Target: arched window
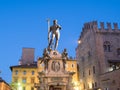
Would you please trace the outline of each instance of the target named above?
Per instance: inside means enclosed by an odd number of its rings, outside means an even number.
[[[111,50],[111,45],[109,41],[105,41],[103,47],[105,52],[110,52]]]

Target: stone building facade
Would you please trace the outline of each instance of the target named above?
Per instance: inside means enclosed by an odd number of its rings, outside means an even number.
[[[118,25],[117,23],[113,23],[113,27],[115,28],[112,28],[111,23],[107,23],[107,29],[102,21],[99,26],[97,21],[89,22],[84,24],[81,34],[78,40],[78,45],[76,49],[76,56],[77,62],[79,66],[79,70],[80,74],[79,74],[81,86],[81,90],[116,90],[120,90],[120,52],[120,29],[118,29]],[[100,25],[100,28],[99,27]],[[116,76],[113,76],[114,75]]]
[[[12,90],[38,90],[34,88],[34,83],[38,83],[37,74],[38,76],[37,69],[37,63],[32,63],[34,64],[27,64],[21,65],[11,66],[10,68],[12,72],[12,79],[11,86]]]

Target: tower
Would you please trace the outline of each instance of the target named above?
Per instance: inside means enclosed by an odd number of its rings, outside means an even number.
[[[120,65],[119,52],[120,44],[117,42],[120,42],[120,31],[118,28],[117,22],[113,24],[114,28],[112,28],[111,23],[107,23],[107,28],[105,27],[103,22],[100,23],[100,28],[98,28],[98,24],[97,21],[94,21],[92,22],[85,23],[82,29],[81,36],[80,34],[79,40],[78,38],[79,43],[76,49],[76,58],[80,68],[80,79],[82,80],[82,84],[83,90],[88,89],[95,89],[95,90],[100,88],[103,90],[115,90],[120,87],[116,84],[115,86],[111,86],[111,83],[114,82],[120,82],[118,78],[115,78],[111,75],[119,75],[120,73],[120,69],[119,71]]]
[[[22,54],[21,58],[19,62],[19,64],[30,64],[34,62],[34,50],[35,52],[34,48],[23,48],[22,50]]]

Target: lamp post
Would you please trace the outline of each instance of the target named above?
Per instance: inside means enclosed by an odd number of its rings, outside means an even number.
[[[47,21],[48,25],[48,45],[50,42],[50,38],[49,34],[50,26],[50,19],[48,17]]]

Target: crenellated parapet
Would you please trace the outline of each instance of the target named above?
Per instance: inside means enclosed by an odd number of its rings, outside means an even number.
[[[112,33],[113,32],[113,33],[120,33],[120,29],[118,28],[118,23],[113,23],[112,26],[110,22],[108,22],[106,24],[104,22],[101,22],[98,24],[98,22],[97,21],[88,22],[84,24],[84,26],[82,27],[82,32],[81,32],[80,38],[85,35],[84,34],[86,34],[86,32],[91,31],[91,30],[95,32],[101,32],[101,33],[104,33],[104,32],[107,33],[108,32],[109,33],[109,32]],[[105,27],[106,26],[106,27]],[[112,27],[113,26],[113,27]]]
[[[114,31],[120,31],[120,29],[118,27],[118,23],[113,23],[112,26],[110,22],[108,22],[106,23],[107,27],[106,29],[105,26],[104,22],[100,22],[100,26],[99,30]],[[112,27],[113,24],[113,29]]]
[[[85,23],[83,27],[84,30],[97,29],[98,27],[97,21],[93,21],[91,22]]]
[[[80,35],[79,39],[85,35],[88,31],[93,30],[98,30],[98,26],[97,21],[91,21],[93,22],[89,22],[85,23],[82,29],[81,35]]]

